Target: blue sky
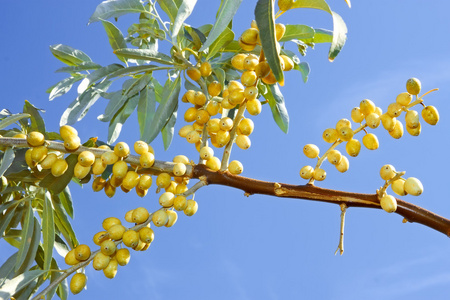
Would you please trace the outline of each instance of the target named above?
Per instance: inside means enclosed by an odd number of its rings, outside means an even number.
[[[88,290],[70,298],[94,299],[100,297],[119,299],[144,296],[149,299],[360,299],[447,299],[450,291],[450,245],[444,235],[418,224],[403,224],[400,216],[377,210],[353,208],[348,210],[346,219],[345,252],[343,256],[334,256],[339,236],[339,206],[328,204],[255,195],[246,198],[241,191],[209,185],[195,194],[200,208],[194,217],[180,216],[173,228],[157,228],[155,241],[147,252],[132,253],[130,265],[120,268],[116,278],[111,281],[88,266]],[[359,157],[350,159],[350,171],[341,175],[326,161],[327,180],[317,184],[322,187],[372,194],[383,184],[378,172],[382,165],[389,163],[422,181],[425,192],[419,197],[401,197],[444,216],[450,217],[447,171],[449,167],[448,152],[450,57],[450,20],[447,15],[450,5],[447,1],[354,1],[351,10],[341,1],[329,1],[330,7],[342,16],[348,26],[348,40],[343,50],[332,64],[327,59],[328,45],[318,45],[300,60],[309,62],[312,69],[308,83],[303,84],[299,73],[290,72],[282,89],[290,116],[289,134],[282,133],[273,122],[269,108],[264,106],[262,114],[254,118],[255,130],[251,136],[252,146],[247,150],[234,149],[231,157],[244,162],[244,176],[266,180],[298,184],[306,183],[297,175],[302,165],[315,163],[302,155],[302,147],[308,143],[318,144],[323,154],[328,146],[321,138],[323,130],[333,126],[340,118],[350,118],[350,110],[367,97],[385,110],[405,88],[406,78],[417,77],[422,81],[423,91],[437,87],[441,90],[426,97],[425,103],[438,107],[441,119],[436,127],[422,123],[422,133],[418,138],[407,135],[395,141],[381,127],[373,131],[381,142],[377,151],[362,149]],[[56,132],[62,112],[76,96],[75,90],[49,103],[45,89],[63,78],[63,74],[53,72],[63,65],[51,55],[48,45],[62,43],[84,51],[96,62],[105,65],[117,61],[109,46],[101,24],[85,25],[99,1],[47,1],[7,1],[0,12],[0,31],[3,41],[0,51],[2,96],[1,107],[20,112],[25,99],[45,110],[46,127]],[[123,219],[126,211],[142,205],[153,211],[158,208],[154,186],[145,199],[119,192],[112,200],[100,193],[94,194],[89,185],[82,188],[74,185],[71,189],[75,205],[74,225],[80,242],[93,246],[92,236],[101,229],[101,220],[112,215]],[[293,10],[282,16],[279,22],[331,29],[331,17],[324,12],[309,10]],[[76,126],[83,141],[93,136],[106,140],[107,126],[95,119],[105,108],[105,101],[100,101]],[[186,22],[194,26],[213,22],[220,1],[199,0],[193,15]],[[157,159],[168,160],[179,153],[195,159],[195,149],[176,137],[169,151],[164,152],[160,138],[153,143]],[[237,36],[250,25],[255,1],[244,1],[236,16],[234,30]],[[131,116],[118,140],[131,144],[139,138],[137,122]],[[119,19],[119,27],[125,30],[137,15]],[[12,247],[1,242],[0,253],[12,253]],[[1,254],[0,263],[8,256]],[[180,121],[175,130],[185,124]],[[181,105],[181,113],[188,107]]]

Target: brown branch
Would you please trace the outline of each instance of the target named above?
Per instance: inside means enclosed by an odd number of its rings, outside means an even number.
[[[303,185],[295,185],[280,183],[263,181],[230,174],[228,171],[220,172],[215,172],[208,169],[202,165],[196,165],[193,171],[193,177],[198,178],[201,176],[205,176],[207,183],[212,184],[224,185],[243,190],[248,195],[257,194],[261,194],[273,196],[318,201],[337,204],[344,204],[348,207],[361,207],[381,209],[378,198],[376,194],[366,194],[332,190],[318,187],[309,184]],[[410,203],[403,200],[397,199],[397,208],[396,213],[404,217],[407,221],[419,223],[445,234],[450,237],[450,220],[438,215],[423,208]]]

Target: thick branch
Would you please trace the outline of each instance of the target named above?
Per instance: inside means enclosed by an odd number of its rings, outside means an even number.
[[[364,194],[333,190],[321,188],[310,184],[304,185],[295,185],[280,183],[263,181],[230,174],[228,171],[222,172],[215,172],[208,169],[202,165],[196,165],[193,171],[193,177],[198,178],[201,176],[205,176],[208,184],[215,184],[228,186],[242,190],[247,194],[261,194],[279,197],[293,198],[325,202],[339,204],[344,204],[351,207],[381,208],[376,194]],[[397,199],[397,209],[396,213],[402,216],[410,222],[414,222],[419,223],[445,234],[450,237],[450,220],[429,211],[425,209],[405,201]]]

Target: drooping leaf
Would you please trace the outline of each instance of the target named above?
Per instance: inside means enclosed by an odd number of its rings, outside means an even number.
[[[43,269],[45,270],[49,269],[52,261],[53,255],[53,250],[55,238],[55,226],[54,221],[53,208],[47,191],[44,201],[43,213],[42,218],[42,230],[43,242],[44,258],[44,262]]]
[[[101,68],[102,66],[93,62],[87,61],[89,62],[84,62],[79,64],[75,66],[63,67],[56,70],[55,73],[74,73],[82,71],[91,70],[95,70]]]
[[[58,194],[60,201],[69,217],[73,219],[74,215],[74,212],[73,203],[69,187],[67,185],[62,192]]]
[[[77,241],[76,235],[68,218],[68,216],[63,207],[58,197],[53,194],[51,198],[54,209],[54,219],[56,226],[61,233],[69,244],[70,248],[74,248],[78,243],[78,239]]]
[[[15,154],[13,149],[8,147],[5,151],[3,155],[3,157],[0,163],[0,177],[3,176],[6,171],[11,165],[15,157]]]
[[[66,78],[57,83],[51,90],[49,97],[50,101],[65,94],[70,90],[74,83],[84,78],[83,76],[74,76],[72,77]]]
[[[159,133],[166,124],[172,115],[177,106],[178,102],[178,98],[181,87],[181,76],[178,76],[173,82],[169,79],[165,83],[161,100],[151,124],[150,128],[145,132],[144,141],[150,144]]]
[[[41,235],[41,228],[39,223],[37,219],[34,216],[34,224],[33,233],[31,239],[32,240],[28,243],[26,252],[26,256],[22,265],[16,272],[16,274],[22,273],[30,269],[30,268],[33,264],[35,260],[36,255],[38,246],[39,246]]]
[[[6,232],[6,230],[11,221],[14,216],[15,212],[17,206],[15,205],[6,210],[5,214],[3,214],[1,219],[0,220],[0,238],[2,238],[4,232]],[[0,285],[1,287],[1,282]],[[0,275],[1,276],[1,272]]]
[[[161,131],[163,141],[165,150],[167,150],[169,147],[172,141],[174,134],[174,127],[176,122],[177,116],[177,107],[176,107],[169,120]]]
[[[54,245],[57,252],[61,257],[65,257],[69,251],[69,248],[62,238],[60,236],[57,232],[55,235],[55,243]]]
[[[68,297],[69,287],[67,279],[65,279],[58,285],[56,293],[57,293],[58,297],[59,296],[61,300],[67,300]]]
[[[23,109],[23,113],[26,113],[30,115],[31,125],[31,130],[34,131],[38,131],[44,134],[45,134],[45,124],[43,119],[39,112],[41,109],[36,108],[36,107],[26,100],[25,101],[24,107]]]
[[[58,272],[51,272],[50,277],[50,284],[56,281],[59,277],[64,275],[64,273]],[[59,285],[53,288],[46,294],[47,300],[51,300],[55,293]],[[51,266],[51,268],[55,270],[59,270],[60,269],[55,259],[52,259]]]
[[[172,42],[175,46],[177,43],[177,37],[180,30],[185,20],[189,17],[193,10],[197,1],[198,0],[184,0],[181,4],[178,9],[177,15],[173,23],[172,34]]]
[[[221,33],[209,47],[209,51],[207,56],[206,59],[207,60],[212,57],[214,57],[215,54],[220,51],[220,49],[227,45],[229,43],[234,40],[234,33],[230,28],[226,27],[225,27]]]
[[[140,131],[140,138],[144,140],[144,135],[146,131],[150,126],[155,114],[156,104],[156,96],[155,91],[153,85],[145,88],[141,91],[139,98],[138,106],[137,108],[138,120]]]
[[[18,275],[12,279],[6,280],[4,284],[0,290],[0,299],[10,299],[12,295],[13,295],[25,287],[31,282],[42,275],[48,271],[44,270],[31,270],[33,271],[28,271],[22,274]]]
[[[337,13],[333,12],[332,11],[333,23],[333,37],[328,56],[329,60],[329,61],[333,61],[343,47],[346,41],[347,35],[347,28],[345,23],[342,18]]]
[[[28,252],[29,246],[31,242],[34,231],[34,227],[35,223],[34,222],[33,209],[29,203],[27,203],[25,217],[22,224],[22,228],[21,241],[19,250],[16,262],[15,270],[16,272],[23,267],[23,265],[27,263],[26,258]]]
[[[144,7],[141,2],[142,1],[136,0],[108,0],[104,1],[96,7],[96,9],[90,18],[88,24],[99,21],[106,20],[113,17],[116,18],[125,14],[132,13],[145,13],[146,11]]]
[[[287,110],[284,102],[284,98],[279,89],[278,84],[269,85],[264,89],[261,84],[258,88],[261,94],[268,101],[271,108],[272,114],[274,119],[276,123],[282,131],[286,133],[288,132],[289,118]]]
[[[302,41],[308,44],[327,43],[331,43],[333,38],[333,31],[332,31],[325,29],[315,29],[314,37],[309,39],[302,39]]]
[[[0,268],[0,288],[1,288],[4,282],[13,278],[14,276],[14,269],[17,258],[18,252],[16,252],[8,258],[3,264]]]
[[[53,194],[58,194],[63,191],[70,182],[73,176],[74,171],[74,167],[78,160],[78,156],[71,154],[65,159],[68,164],[68,168],[64,174],[58,177],[53,176],[50,172],[46,177],[43,178],[39,184],[42,187],[46,188]]]
[[[224,0],[221,4],[221,6],[217,15],[215,24],[214,24],[212,29],[207,38],[206,43],[204,43],[202,47],[199,51],[203,51],[215,42],[218,37],[222,35],[223,31],[227,29],[231,31],[227,26],[233,18],[242,1],[243,0]],[[212,55],[208,55],[211,57]]]
[[[112,23],[108,21],[102,20],[102,23],[108,36],[109,42],[113,50],[115,50],[128,47],[127,46],[127,45],[123,36],[123,35],[119,29]],[[118,58],[124,62],[126,62],[126,59],[122,56],[117,55]]]
[[[85,78],[82,80],[77,89],[77,93],[81,94],[89,88],[89,86],[97,81],[102,78],[109,75],[114,72],[125,67],[119,64],[111,64],[109,65],[98,69],[90,74]]]
[[[255,19],[260,32],[265,33],[260,35],[261,45],[268,63],[275,77],[278,82],[284,82],[284,77],[279,56],[278,55],[277,46],[277,42],[275,34],[275,28],[274,3],[272,0],[258,0],[255,9]]]
[[[119,136],[123,125],[128,118],[135,109],[138,104],[139,100],[139,95],[135,95],[128,99],[126,103],[117,113],[113,118],[110,123],[108,130],[108,143],[111,144],[115,142]]]
[[[167,55],[153,50],[147,49],[137,49],[125,48],[123,49],[119,49],[114,51],[115,54],[118,55],[128,58],[136,59],[141,60],[152,61],[168,65],[173,65],[174,63],[170,56]]]
[[[290,9],[299,8],[309,8],[322,10],[327,12],[331,14],[331,10],[325,0],[299,0],[295,1]]]
[[[50,49],[53,55],[58,59],[64,63],[70,66],[75,66],[80,64],[84,62],[90,62],[92,61],[89,56],[82,51],[77,49],[75,49],[69,46],[60,44],[50,45]]]
[[[160,68],[159,66],[153,65],[142,65],[138,66],[133,66],[124,68],[114,72],[107,76],[106,79],[109,79],[114,78],[123,75],[127,75],[136,74],[153,71],[156,68]]]
[[[43,275],[41,275],[33,280],[25,286],[18,292],[14,295],[14,298],[17,300],[29,300],[37,288],[37,286],[40,280],[42,281],[41,276],[45,276]],[[29,270],[38,270],[38,268],[36,266]]]
[[[67,125],[65,124],[71,125],[80,120],[84,117],[89,109],[100,97],[101,93],[105,92],[109,87],[113,83],[110,81],[105,81],[87,90],[77,97],[69,106],[64,112],[60,120],[60,126]]]
[[[291,41],[289,40],[296,39],[300,39],[300,40],[313,38],[315,33],[314,29],[311,27],[304,25],[286,25],[286,29],[285,33],[281,39],[280,38],[280,42]]]
[[[136,80],[124,93],[127,97],[130,97],[135,95],[141,91],[143,89],[151,82],[152,76],[152,75],[147,73],[147,74],[144,75]]]
[[[171,22],[172,23],[173,23],[176,17],[178,9],[178,7],[174,1],[172,0],[157,0],[158,3],[161,8],[168,16]]]
[[[0,121],[0,129],[6,128],[8,126],[22,119],[31,117],[31,115],[26,113],[19,113],[17,114],[11,115],[5,118]]]
[[[304,83],[306,83],[307,82],[310,71],[310,68],[308,63],[306,62],[302,62],[299,64],[294,66],[294,69],[299,71],[301,72]]]

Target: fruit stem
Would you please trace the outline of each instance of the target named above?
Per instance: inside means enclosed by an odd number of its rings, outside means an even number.
[[[243,102],[240,106],[238,111],[234,119],[233,126],[233,127],[230,133],[230,140],[226,146],[224,150],[221,165],[221,171],[225,171],[228,167],[229,159],[234,141],[235,141],[235,137],[237,133],[237,129],[239,123],[243,117],[246,107],[246,102]]]
[[[400,172],[396,172],[396,174],[394,177],[387,181],[385,183],[378,191],[377,189],[377,196],[380,201],[381,201],[382,197],[385,196],[387,188],[396,180],[398,179],[406,173],[407,172],[404,171]]]
[[[338,252],[339,250],[340,255],[343,255],[344,251],[344,235],[345,217],[346,211],[348,207],[347,206],[345,203],[341,203],[340,206],[341,211],[340,218],[340,234],[338,246],[335,252],[335,256]]]

